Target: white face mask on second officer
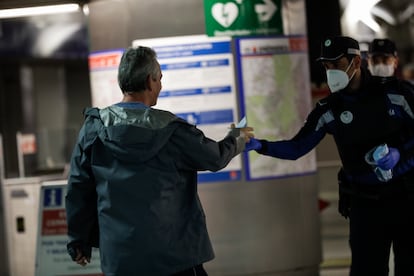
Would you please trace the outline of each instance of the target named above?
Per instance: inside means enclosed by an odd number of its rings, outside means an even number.
[[[368,66],[369,70],[373,76],[386,77],[390,77],[394,75],[394,73],[395,69],[393,64],[371,64],[371,62]]]

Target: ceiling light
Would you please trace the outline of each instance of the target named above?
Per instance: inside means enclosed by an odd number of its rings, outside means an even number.
[[[380,32],[380,27],[373,17],[371,12],[373,8],[377,3],[382,0],[363,0],[365,1],[357,0],[351,0],[346,4],[344,13],[342,18],[345,20],[346,24],[350,29],[354,29],[356,32],[358,27],[357,23],[362,22],[371,29],[376,32]]]
[[[64,13],[75,12],[80,10],[80,6],[77,4],[63,4],[61,5],[52,5],[46,6],[28,7],[24,8],[6,9],[0,10],[0,18],[13,18],[20,17],[33,16],[49,14]]]

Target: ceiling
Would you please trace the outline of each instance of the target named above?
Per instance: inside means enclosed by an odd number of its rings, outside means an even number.
[[[0,0],[0,9],[18,8],[23,7],[33,6],[50,5],[62,4],[71,3],[76,3],[83,4],[91,2],[92,1],[84,0]]]
[[[21,17],[4,19],[0,20],[0,57],[3,59],[24,58],[85,58],[88,54],[88,32],[84,15],[81,11],[76,13],[72,13],[34,17]],[[73,3],[83,4],[92,2],[83,0],[0,0],[0,9],[47,5],[51,5]]]
[[[414,0],[381,0],[376,4],[376,8],[371,11],[373,17],[383,28],[386,32],[387,36],[397,41],[400,48],[405,49],[405,51],[410,52],[413,47],[412,42],[414,39]],[[47,5],[71,3],[85,4],[105,0],[0,0],[0,9]],[[385,16],[386,16],[398,19],[395,24],[389,24],[389,22],[384,21]],[[316,4],[316,2],[324,2],[321,0],[304,0],[308,3]],[[336,0],[344,6],[351,0]],[[4,24],[0,25],[0,27],[4,28]],[[153,1],[151,0],[139,0],[142,1]],[[346,30],[341,30],[346,34]],[[0,39],[2,35],[0,29]],[[356,38],[360,40],[364,40],[358,37]],[[227,0],[231,2],[236,0]],[[359,25],[356,28],[361,29]],[[371,2],[375,2],[375,0],[371,0]],[[353,34],[355,32],[348,32]]]

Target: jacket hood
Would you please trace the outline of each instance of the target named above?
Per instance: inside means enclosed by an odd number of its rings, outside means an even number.
[[[168,141],[176,128],[181,124],[186,122],[169,112],[150,108],[130,109],[113,105],[103,109],[93,108],[86,111],[85,115],[93,118],[94,124],[94,129],[96,130],[100,140],[103,144],[106,150],[110,151],[116,158],[127,162],[138,163],[145,162],[158,154]]]

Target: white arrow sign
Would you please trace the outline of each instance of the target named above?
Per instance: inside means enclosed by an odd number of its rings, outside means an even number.
[[[276,5],[271,1],[273,0],[263,0],[264,2],[264,4],[259,4],[255,5],[255,11],[258,15],[258,18],[260,22],[265,22],[270,20],[276,11],[277,9]]]

